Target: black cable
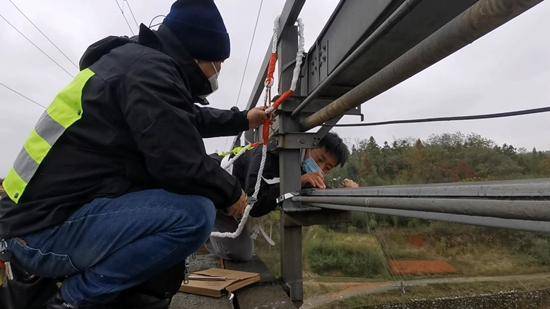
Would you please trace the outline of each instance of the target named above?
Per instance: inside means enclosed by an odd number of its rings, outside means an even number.
[[[11,0],[8,0],[19,12],[39,33],[63,55],[77,70],[79,69],[78,65],[69,57],[68,57],[66,53],[48,37],[31,19]]]
[[[75,76],[53,58],[35,43],[28,37],[23,33],[0,13],[0,18],[1,18],[24,38],[47,57],[61,69],[70,76],[73,77]]]
[[[238,106],[242,92],[243,87],[250,58],[252,49],[256,34],[260,16],[264,1],[265,0],[261,0],[258,10],[256,19],[252,36],[249,47],[248,54],[246,60],[245,65],[240,84],[238,94],[236,99],[235,106]],[[228,143],[229,139],[227,139],[224,148],[227,149],[228,147]]]
[[[120,5],[118,1],[119,0],[115,0],[116,3],[126,23],[132,34],[132,35],[136,35],[135,34],[125,14],[123,9]]]
[[[43,108],[44,109],[46,109],[47,108],[43,105],[25,95],[18,91],[12,88],[1,82],[0,81],[0,85],[14,93],[32,103]]]
[[[330,125],[324,125],[322,126],[339,127],[357,127],[370,126],[387,125],[396,124],[419,123],[433,122],[452,121],[474,120],[479,119],[487,119],[509,117],[540,113],[550,112],[550,107],[542,107],[533,109],[521,110],[508,112],[487,114],[476,115],[443,117],[427,118],[400,120],[385,121],[381,122],[361,123],[344,124]]]
[[[132,8],[130,4],[129,0],[124,0],[126,3],[128,7],[132,17],[134,21],[137,28],[139,29],[139,23],[138,23]]]
[[[239,106],[238,105],[242,91],[243,86],[250,58],[253,45],[255,38],[261,12],[263,5],[264,0],[261,0],[257,15],[255,24],[252,37],[251,40],[248,53],[246,60],[244,69],[239,89],[238,94],[236,101],[235,106]]]

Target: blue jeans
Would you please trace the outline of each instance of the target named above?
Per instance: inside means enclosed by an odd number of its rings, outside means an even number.
[[[215,208],[210,200],[202,196],[180,195],[161,190],[148,190],[129,194],[116,198],[99,198],[82,207],[61,225],[35,233],[8,240],[8,250],[12,252],[20,266],[37,275],[48,278],[65,278],[60,292],[64,300],[73,305],[99,304],[109,302],[120,292],[144,282],[156,275],[184,261],[186,257],[197,250],[208,238],[215,220]]]

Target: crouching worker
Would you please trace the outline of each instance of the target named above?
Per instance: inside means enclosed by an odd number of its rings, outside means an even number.
[[[137,305],[119,304],[114,308],[141,308],[150,303],[149,308],[167,308],[172,296],[179,288],[183,275],[182,262],[208,239],[214,223],[216,209],[225,210],[236,215],[242,214],[247,199],[237,179],[222,169],[217,161],[206,154],[202,138],[233,135],[250,128],[256,128],[266,118],[264,110],[256,109],[246,112],[199,107],[195,104],[217,89],[217,78],[223,61],[229,57],[230,41],[221,16],[212,0],[179,0],[175,4],[157,32],[142,25],[137,38],[109,37],[91,46],[81,60],[81,71],[70,85],[60,93],[39,120],[3,184],[8,196],[0,202],[0,248],[2,260],[7,260],[23,283],[33,286],[39,280],[52,280],[35,285],[43,291],[57,292],[56,281],[63,283],[57,294],[52,296],[46,308],[105,308],[98,305],[115,302],[123,291],[134,288],[145,293],[148,300],[140,301],[137,292],[131,298]],[[14,291],[13,284],[9,296],[19,302],[32,292],[23,290]],[[161,276],[163,271],[179,266],[180,270],[168,279]],[[143,283],[163,288],[159,291],[139,290]],[[145,282],[158,278],[158,285]]]
[[[301,182],[302,188],[314,188],[325,189],[326,185],[324,177],[336,166],[345,164],[349,156],[349,150],[340,137],[334,133],[328,133],[320,142],[318,148],[306,150],[303,156]],[[261,217],[275,209],[277,205],[276,200],[280,195],[279,182],[279,160],[276,154],[268,152],[258,198],[250,214],[253,217]],[[224,259],[239,261],[249,261],[253,255],[253,240],[251,236],[251,229],[248,224],[239,237],[235,238],[225,238],[211,237],[206,246],[210,252]],[[238,158],[233,167],[233,173],[238,179],[249,196],[253,194],[259,170],[262,153],[261,149],[256,149]],[[237,228],[239,223],[234,217],[223,212],[218,212],[213,230],[221,232],[234,232]],[[350,187],[356,187],[356,183],[347,179],[343,184]]]

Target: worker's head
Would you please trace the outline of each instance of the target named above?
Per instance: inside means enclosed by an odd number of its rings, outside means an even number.
[[[319,147],[308,150],[306,161],[308,157],[313,160],[321,171],[326,175],[328,173],[335,167],[339,165],[343,166],[346,162],[349,156],[349,152],[348,148],[340,137],[334,133],[329,133],[319,142]],[[308,162],[304,163],[308,165]]]
[[[213,0],[178,0],[172,6],[170,12],[162,23],[166,26],[176,35],[187,51],[195,60],[210,83],[214,92],[217,87],[217,77],[221,69],[221,63],[229,57],[230,53],[230,40],[222,17]]]

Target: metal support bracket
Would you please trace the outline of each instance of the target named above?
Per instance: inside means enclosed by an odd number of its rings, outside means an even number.
[[[308,149],[315,148],[319,145],[320,139],[315,133],[287,133],[289,134],[275,136],[276,144],[276,149]]]

